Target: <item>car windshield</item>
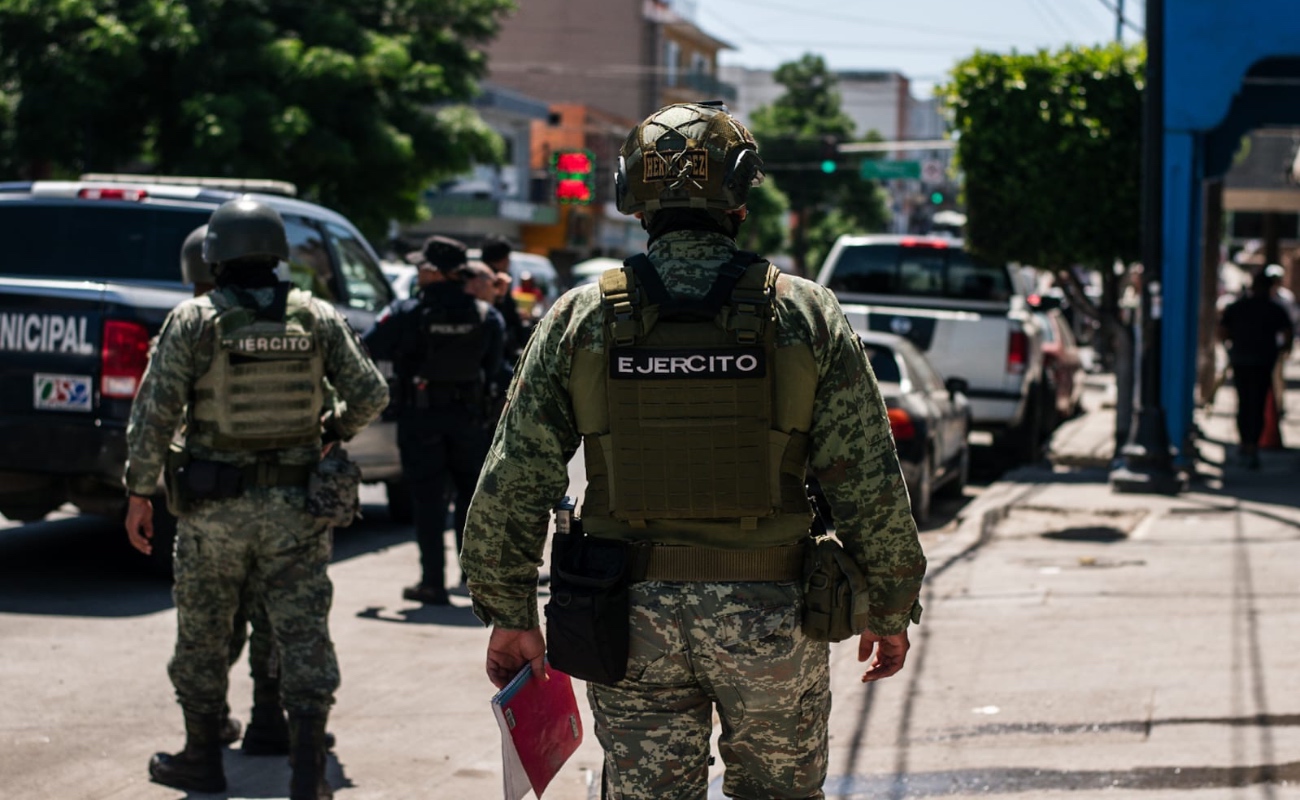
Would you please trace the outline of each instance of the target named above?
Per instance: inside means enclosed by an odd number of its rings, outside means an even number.
[[[863,343],[868,356],[870,364],[878,382],[889,383],[896,383],[900,382],[901,377],[894,351],[887,347],[872,343]]]
[[[829,286],[832,290],[862,293],[916,295],[968,300],[1007,301],[1011,295],[1007,269],[971,256],[962,249],[944,244],[900,244],[870,243],[844,247],[840,253]]]
[[[0,259],[0,274],[26,277],[138,280],[180,282],[179,253],[186,236],[209,219],[210,209],[125,206],[117,205],[92,206],[88,204],[64,205],[21,204],[0,202],[0,241],[6,242],[5,254]]]

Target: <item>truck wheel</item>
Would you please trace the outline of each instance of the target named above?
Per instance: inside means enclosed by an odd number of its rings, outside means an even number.
[[[413,521],[412,500],[408,483],[401,479],[386,482],[387,500],[387,507],[390,521],[397,524],[410,525]]]

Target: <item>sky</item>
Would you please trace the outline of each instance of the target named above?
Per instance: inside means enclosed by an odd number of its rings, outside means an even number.
[[[1059,49],[1066,45],[1097,45],[1115,40],[1116,2],[1123,2],[1124,16],[1131,24],[1123,29],[1125,43],[1141,41],[1146,0],[876,0],[678,0],[702,30],[736,47],[719,55],[720,64],[771,69],[811,52],[822,56],[832,71],[879,70],[900,72],[912,82],[912,94],[919,99],[929,97],[935,84],[944,82],[952,65],[977,49],[1001,53]]]

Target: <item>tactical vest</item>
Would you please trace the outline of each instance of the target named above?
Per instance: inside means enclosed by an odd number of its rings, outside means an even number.
[[[447,307],[426,295],[419,305],[418,325],[422,339],[423,354],[417,372],[418,378],[431,384],[481,384],[485,379],[482,370],[483,349],[488,335],[486,321],[490,306],[486,303],[472,299],[462,307]]]
[[[690,543],[706,547],[741,548],[796,543],[808,533],[810,514],[804,482],[817,365],[808,346],[776,348],[774,302],[778,270],[752,253],[740,252],[720,268],[718,278],[706,297],[695,301],[671,298],[646,255],[632,257],[623,268],[606,271],[600,279],[605,331],[604,355],[579,350],[569,381],[576,419],[583,435],[588,483],[582,511],[587,533],[624,538],[660,538],[635,532],[653,521],[670,521],[674,530],[690,532]]]
[[[213,347],[210,367],[196,382],[193,396],[189,442],[218,450],[259,451],[320,444],[324,362],[308,293],[290,290],[282,320],[260,318],[256,309],[231,304],[219,293],[209,294],[216,314],[206,319],[202,338]]]

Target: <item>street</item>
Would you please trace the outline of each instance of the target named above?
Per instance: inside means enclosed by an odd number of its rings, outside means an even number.
[[[1252,476],[1221,465],[1177,498],[1112,494],[1098,468],[1030,465],[970,488],[964,500],[940,507],[922,537],[929,560],[923,624],[913,629],[913,648],[903,673],[878,684],[862,686],[854,641],[833,646],[831,762],[825,793],[834,799],[1065,794],[1078,798],[1300,798],[1300,698],[1292,682],[1300,662],[1300,594],[1293,574],[1300,552],[1296,451],[1266,454],[1264,469]],[[0,795],[17,800],[163,799],[193,796],[147,782],[145,766],[153,751],[179,749],[184,734],[166,673],[175,623],[168,585],[141,572],[123,547],[121,528],[102,519],[65,517],[0,531]],[[339,740],[328,771],[339,798],[491,798],[501,793],[500,736],[487,703],[493,691],[482,670],[486,636],[459,590],[450,608],[425,608],[400,600],[400,588],[416,576],[416,551],[410,528],[388,523],[381,489],[366,488],[365,519],[336,536],[332,625],[344,679],[329,726]],[[284,798],[289,769],[283,759],[243,757],[236,746],[225,754],[230,798]],[[584,743],[545,795],[556,800],[598,798],[599,752],[583,694]],[[1202,459],[1222,465],[1234,398],[1229,390],[1203,419]],[[1089,412],[1056,432],[1079,451],[1109,432],[1099,389],[1090,388]],[[251,690],[245,663],[233,669],[230,696],[235,715],[246,722]],[[1300,442],[1300,411],[1293,391],[1283,439]],[[712,767],[711,797],[720,798],[721,762]],[[1052,460],[1070,460],[1054,444]]]

